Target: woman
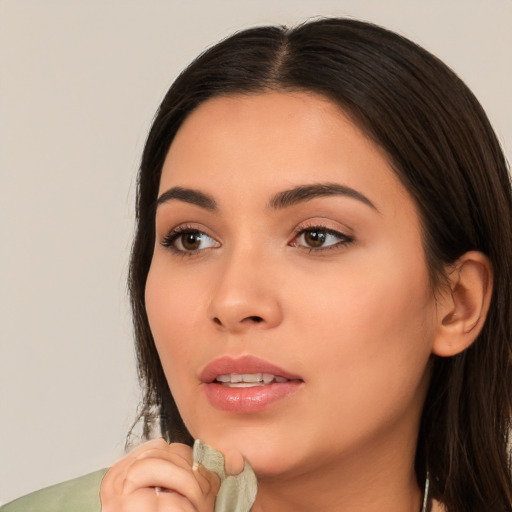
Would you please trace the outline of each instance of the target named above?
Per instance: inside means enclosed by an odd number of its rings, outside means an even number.
[[[290,29],[275,27],[246,30],[207,50],[177,79],[160,106],[144,150],[139,179],[136,235],[129,273],[141,378],[146,392],[141,416],[148,432],[156,416],[165,439],[144,444],[90,483],[74,482],[96,496],[99,483],[102,511],[213,510],[220,478],[193,461],[192,441],[199,438],[224,454],[227,474],[250,474],[249,463],[259,482],[252,512],[280,510],[392,510],[503,511],[512,509],[508,440],[510,422],[511,194],[506,162],[484,112],[469,90],[444,64],[414,44],[379,27],[353,20],[325,19]]]

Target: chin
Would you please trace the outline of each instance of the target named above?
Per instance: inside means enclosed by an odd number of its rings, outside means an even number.
[[[211,446],[220,451],[238,467],[243,467],[242,459],[248,461],[259,478],[269,476],[282,475],[299,464],[297,447],[290,438],[280,438],[279,436],[271,435],[266,430],[254,431],[250,429],[242,429],[232,428],[222,432],[203,432],[199,438]]]

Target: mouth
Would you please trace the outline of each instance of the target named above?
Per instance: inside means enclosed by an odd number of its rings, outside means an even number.
[[[230,374],[225,374],[217,376],[214,381],[219,383],[224,386],[232,388],[245,388],[269,385],[273,383],[282,383],[289,382],[289,379],[280,376],[267,373],[239,374],[235,372]]]
[[[274,383],[283,383],[289,381],[304,381],[299,375],[279,367],[273,363],[251,355],[244,355],[235,357],[229,356],[224,356],[216,359],[209,363],[200,373],[199,378],[203,383],[209,384],[214,382],[233,387],[247,387],[267,385]]]
[[[208,364],[200,374],[204,391],[208,400],[213,407],[228,412],[242,414],[261,412],[271,407],[275,402],[284,400],[297,392],[304,385],[304,380],[298,375],[278,367],[272,363],[250,355],[238,357],[225,356],[217,359]]]

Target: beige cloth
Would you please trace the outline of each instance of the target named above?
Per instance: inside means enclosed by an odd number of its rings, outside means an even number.
[[[196,440],[193,448],[194,466],[204,466],[207,470],[215,473],[220,478],[221,484],[215,503],[215,512],[249,512],[255,500],[257,492],[257,480],[254,471],[246,460],[244,469],[239,475],[226,475],[224,458],[221,452],[217,451],[200,440]]]

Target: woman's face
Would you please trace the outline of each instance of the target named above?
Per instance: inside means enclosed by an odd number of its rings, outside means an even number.
[[[190,434],[223,451],[237,450],[250,461],[259,476],[292,473],[327,464],[390,463],[401,453],[414,454],[419,419],[429,379],[429,358],[437,326],[435,302],[425,261],[420,223],[413,200],[395,175],[382,151],[333,103],[312,93],[271,93],[222,97],[207,101],[190,114],[176,135],[163,166],[156,217],[156,242],[146,288],[146,302],[150,325],[168,382]]]

